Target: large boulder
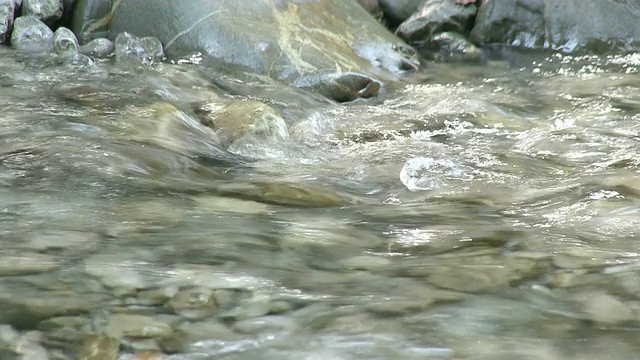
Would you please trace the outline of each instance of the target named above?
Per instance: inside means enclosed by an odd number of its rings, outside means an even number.
[[[250,72],[271,77],[285,83],[312,89],[320,89],[322,93],[332,97],[327,88],[336,87],[340,101],[377,94],[379,80],[396,79],[398,74],[419,67],[414,50],[392,34],[380,24],[355,0],[255,0],[249,1],[227,0],[153,1],[125,0],[78,0],[75,6],[72,27],[82,43],[99,36],[112,38],[125,31],[137,36],[152,36],[161,40],[167,56],[174,57],[199,52],[222,63],[238,66]]]
[[[479,8],[475,24],[470,35],[471,40],[480,44],[499,44],[529,48],[543,48],[546,39],[544,14],[545,10],[545,0],[486,0]]]
[[[479,9],[475,24],[470,36],[472,41],[481,44],[500,44],[531,48],[548,48],[570,52],[576,50],[608,50],[616,46],[626,46],[640,41],[640,4],[637,0],[599,0],[595,1],[573,0],[485,0]]]
[[[604,50],[610,46],[614,46],[640,42],[640,2],[636,0],[603,0],[591,1],[569,0],[547,0],[545,14],[549,31],[547,35],[548,41],[553,48],[571,51],[580,46],[584,46],[589,50]]]

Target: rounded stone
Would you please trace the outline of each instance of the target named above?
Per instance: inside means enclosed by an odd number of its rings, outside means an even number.
[[[211,290],[206,288],[195,288],[177,292],[167,304],[175,313],[187,319],[199,319],[208,317],[214,314],[218,311],[218,306]]]
[[[103,58],[107,57],[112,54],[113,54],[115,47],[112,41],[108,39],[104,38],[97,38],[84,45],[79,48],[80,53],[82,54],[99,58]]]
[[[50,51],[53,46],[53,32],[45,23],[34,17],[23,17],[16,18],[11,37],[11,43],[14,48],[20,51],[35,53],[42,53]]]
[[[67,58],[71,58],[77,54],[78,54],[79,48],[78,42],[74,33],[69,29],[64,27],[60,27],[55,31],[53,39],[54,45],[54,52],[60,57]]]

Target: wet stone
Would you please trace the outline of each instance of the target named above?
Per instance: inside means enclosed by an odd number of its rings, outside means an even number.
[[[248,334],[257,334],[267,332],[290,332],[295,330],[297,326],[293,319],[287,316],[273,315],[268,316],[258,317],[235,322],[233,326],[234,329],[241,333]]]
[[[348,198],[337,193],[331,189],[313,185],[299,184],[277,183],[266,183],[256,184],[255,196],[267,203],[282,205],[315,207],[334,206],[347,205],[352,201]],[[249,193],[253,195],[254,191]]]
[[[53,46],[53,32],[48,26],[38,19],[34,17],[23,16],[16,19],[13,26],[13,31],[11,37],[11,43],[14,48],[21,51],[32,53],[44,53],[50,51]]]
[[[45,344],[50,345],[64,347],[68,346],[69,343],[80,343],[85,337],[90,321],[85,317],[80,317],[71,316],[67,317],[59,317],[53,318],[43,321],[38,324],[38,329],[44,333],[44,340]]]
[[[194,198],[198,211],[201,211],[209,213],[235,213],[251,215],[262,214],[266,214],[271,208],[269,205],[253,201],[244,200],[227,197],[213,196],[199,196]]]
[[[61,264],[59,263],[58,258],[52,255],[8,250],[1,250],[0,255],[3,261],[0,261],[0,276],[11,276],[33,274],[48,272],[59,268]]]
[[[63,0],[24,0],[22,6],[22,16],[32,16],[48,24],[51,24],[57,21],[62,17],[63,11]]]
[[[241,301],[239,305],[232,309],[219,315],[223,318],[232,319],[237,321],[247,319],[264,316],[270,313],[272,309],[272,304],[269,296],[261,294],[254,294],[251,298]]]
[[[20,249],[42,252],[61,252],[67,255],[79,255],[94,251],[99,244],[100,240],[100,236],[94,233],[78,231],[66,231],[62,230],[58,231],[52,230],[42,233],[30,233],[23,237],[24,238],[15,246]]]
[[[143,290],[137,292],[135,302],[137,304],[151,306],[158,305],[162,305],[166,303],[177,294],[179,290],[178,287],[173,286],[163,287],[163,288]]]
[[[55,31],[53,39],[54,43],[54,51],[58,57],[66,59],[70,59],[77,55],[79,47],[78,42],[74,33],[69,29],[64,27],[60,27]]]
[[[143,339],[150,338],[160,338],[170,336],[173,332],[172,328],[167,322],[159,320],[151,316],[124,314],[112,314],[109,319],[105,331],[106,335],[116,338],[130,337]]]
[[[117,360],[120,348],[120,341],[116,338],[106,336],[94,335],[88,335],[83,341],[76,354],[75,360]]]
[[[274,109],[268,105],[259,101],[251,100],[239,101],[217,102],[205,104],[196,108],[196,112],[203,124],[213,129],[226,139],[227,146],[245,137],[253,137],[263,141],[279,141],[287,139],[289,136],[287,125],[281,115]]]
[[[341,262],[347,269],[360,270],[377,270],[382,269],[386,267],[391,264],[390,260],[384,257],[378,256],[362,255],[348,258],[341,261]]]
[[[176,293],[167,304],[170,309],[175,313],[189,320],[205,318],[214,315],[218,310],[218,305],[213,295],[212,290],[205,288],[196,288],[183,290]]]
[[[0,44],[6,43],[9,39],[9,35],[14,21],[14,17],[16,5],[14,0],[0,0]]]
[[[95,66],[95,62],[89,57],[85,55],[81,54],[75,54],[71,59],[70,64],[78,68],[85,69],[90,69],[94,67]]]
[[[475,63],[481,63],[484,59],[483,54],[480,49],[463,36],[457,33],[445,32],[436,35],[430,38],[421,49],[421,52],[426,58],[441,62],[452,62]]]
[[[385,316],[400,316],[424,311],[437,304],[441,304],[457,302],[465,299],[465,295],[458,292],[443,290],[428,286],[412,283],[408,283],[398,287],[390,287],[384,298],[375,298],[365,304],[365,308],[369,311],[373,313]]]
[[[615,296],[599,291],[586,291],[577,294],[573,294],[572,298],[579,306],[583,312],[587,315],[589,319],[598,323],[606,325],[614,325],[627,323],[637,321],[637,318],[632,307],[625,303]]]
[[[150,280],[141,273],[141,263],[137,262],[132,259],[123,259],[122,255],[110,254],[98,254],[86,259],[84,263],[84,268],[86,273],[99,279],[105,285],[112,288],[117,288],[123,291],[132,291],[136,289],[145,289]]]
[[[98,58],[105,58],[113,54],[115,48],[114,44],[111,40],[104,38],[97,38],[84,45],[80,46],[79,51],[81,54]]]
[[[46,350],[39,344],[40,338],[40,333],[36,332],[29,332],[22,334],[17,331],[8,325],[0,325],[0,358],[5,359],[32,360],[48,360],[49,358]]]
[[[162,45],[158,39],[149,37],[145,38],[139,38],[125,32],[117,36],[114,43],[116,61],[117,63],[125,66],[138,65],[150,65],[163,59],[164,55]]]
[[[547,259],[534,259],[518,257],[512,254],[503,257],[491,254],[494,249],[488,249],[486,256],[479,252],[475,256],[472,252],[466,256],[465,260],[461,262],[457,256],[463,255],[454,253],[441,255],[432,257],[433,266],[426,267],[422,266],[414,266],[407,269],[408,273],[414,276],[428,276],[429,282],[441,288],[471,293],[489,291],[504,286],[508,286],[526,279],[536,278],[546,273],[550,267]]]

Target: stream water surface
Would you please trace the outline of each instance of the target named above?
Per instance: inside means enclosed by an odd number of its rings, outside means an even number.
[[[106,61],[87,67],[25,57],[0,47],[0,359],[72,359],[83,347],[120,347],[119,359],[261,359],[640,359],[640,244],[636,243],[640,225],[640,55],[574,57],[550,53],[503,54],[483,65],[430,64],[420,80],[390,88],[380,98],[338,105],[264,80],[234,80],[196,63],[158,64],[142,69],[126,69]],[[199,121],[192,104],[219,101],[260,100],[277,110],[287,122],[290,139],[273,143],[241,142],[229,147]]]

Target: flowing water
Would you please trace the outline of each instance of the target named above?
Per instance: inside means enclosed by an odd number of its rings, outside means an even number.
[[[137,69],[123,68],[106,61],[89,67],[57,64],[52,60],[26,58],[0,47],[0,325],[0,355],[48,351],[50,359],[69,359],[95,335],[121,338],[120,359],[142,359],[146,350],[171,359],[640,359],[640,245],[635,242],[640,228],[640,56],[574,57],[550,53],[502,54],[482,66],[430,64],[418,80],[391,88],[380,98],[340,105],[262,80],[242,81],[220,76],[202,65],[165,63]],[[222,100],[261,100],[276,109],[287,122],[290,138],[276,142],[239,141],[230,147],[199,121],[192,104]]]

